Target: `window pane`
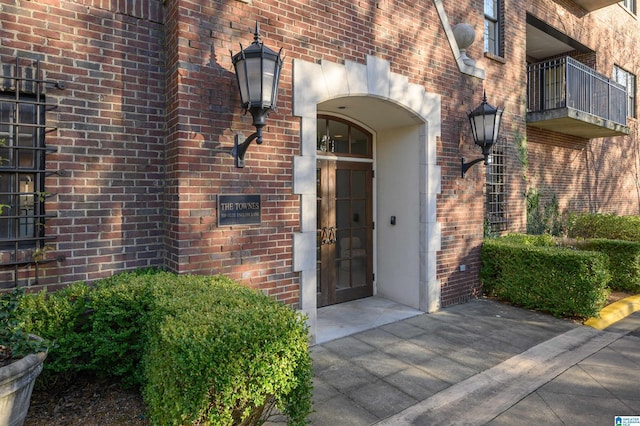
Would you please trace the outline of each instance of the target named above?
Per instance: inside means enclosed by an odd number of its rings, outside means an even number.
[[[613,80],[622,85],[627,89],[627,115],[635,118],[635,102],[636,80],[636,76],[620,67],[614,64],[613,75]]]
[[[36,129],[34,126],[28,126],[17,126],[17,146],[30,148],[37,146]],[[23,150],[16,150],[15,154],[18,167],[32,169],[35,167],[35,151],[30,149]],[[16,120],[21,124],[34,124],[35,122],[34,106],[32,105],[22,104],[19,109],[19,114]]]
[[[334,121],[329,121],[329,135],[334,142],[334,150],[331,152],[342,153],[349,153],[349,141],[348,139],[349,135],[348,133],[349,129],[347,124],[342,122]]]
[[[21,238],[30,238],[35,236],[34,216],[35,212],[34,176],[26,174],[19,175],[18,190],[18,216],[20,216],[19,221],[19,232],[18,236]]]
[[[484,51],[499,56],[501,52],[500,45],[500,31],[501,21],[499,0],[484,0],[484,13],[485,17],[484,24]]]
[[[370,147],[368,135],[356,128],[352,127],[351,130],[351,154],[368,155],[372,155],[368,148]]]
[[[498,9],[497,4],[497,0],[484,0],[484,13],[485,15],[490,17],[497,18],[497,13]]]
[[[317,123],[317,151],[322,152],[350,155],[365,157],[372,157],[372,135],[348,122],[327,117],[319,116]]]
[[[10,206],[11,204],[11,196],[7,193],[11,193],[11,174],[0,174],[0,209],[2,213],[0,216],[0,218],[11,216],[12,214]],[[11,220],[5,219],[0,221],[0,238],[9,238],[11,235],[11,228],[9,222]]]
[[[350,174],[349,170],[336,170],[336,198],[345,198],[350,196]]]
[[[0,167],[10,166],[11,162],[10,151],[7,147],[12,145],[12,134],[14,127],[9,123],[14,123],[13,114],[13,104],[9,103],[3,102],[0,105]]]
[[[327,151],[327,119],[317,119],[317,150],[325,152]]]

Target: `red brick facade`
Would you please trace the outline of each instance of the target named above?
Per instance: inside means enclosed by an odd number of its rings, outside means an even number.
[[[226,274],[294,306],[300,301],[300,273],[293,270],[293,234],[300,232],[301,200],[294,190],[293,163],[301,148],[301,122],[293,113],[293,61],[364,64],[370,54],[389,63],[391,72],[441,97],[441,123],[436,162],[441,173],[436,211],[441,234],[435,275],[441,286],[441,306],[462,302],[479,293],[479,247],[483,238],[484,170],[480,165],[469,170],[465,179],[460,178],[460,158],[474,159],[480,155],[472,140],[466,114],[480,103],[484,89],[490,103],[505,108],[501,132],[509,157],[509,231],[525,230],[525,192],[532,187],[558,195],[561,209],[638,214],[638,140],[636,120],[631,120],[632,136],[603,139],[578,139],[526,127],[526,13],[530,13],[597,51],[595,69],[609,76],[614,63],[632,71],[640,71],[630,50],[640,42],[637,22],[616,5],[588,14],[570,1],[504,1],[504,58],[484,57],[482,39],[483,17],[482,2],[443,3],[450,24],[469,23],[476,29],[476,41],[467,52],[487,74],[484,79],[461,73],[434,1],[412,2],[400,0],[366,1],[222,0],[47,0],[31,1],[15,0],[0,8],[0,61],[6,65],[19,56],[31,61],[40,60],[46,79],[66,81],[66,89],[47,94],[47,101],[59,105],[47,113],[47,126],[56,129],[47,135],[47,145],[58,150],[47,157],[47,169],[62,171],[46,179],[47,190],[57,195],[46,202],[46,210],[56,216],[48,221],[47,235],[55,237],[49,257],[64,256],[65,260],[40,266],[38,285],[53,288],[79,280],[91,281],[120,271],[160,265],[180,273]],[[236,53],[251,42],[254,22],[259,21],[263,40],[270,48],[283,48],[286,57],[280,84],[278,108],[268,118],[263,145],[249,147],[246,168],[236,170],[231,152],[235,133],[252,134],[250,115],[242,115],[230,52]],[[260,225],[219,227],[216,205],[219,194],[262,194],[262,220]],[[529,169],[524,170],[513,141],[527,137]],[[28,269],[23,282],[33,285],[33,270]]]

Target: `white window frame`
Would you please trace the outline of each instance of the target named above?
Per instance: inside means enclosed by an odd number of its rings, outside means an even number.
[[[484,0],[484,51],[489,54],[500,57],[502,56],[502,21],[501,4],[502,0]]]
[[[622,85],[627,89],[627,116],[632,117],[636,117],[636,92],[637,80],[635,74],[632,73],[617,65],[614,65],[613,72],[613,80]]]
[[[637,10],[637,7],[636,0],[624,0],[620,2],[621,5],[630,12],[635,15]]]

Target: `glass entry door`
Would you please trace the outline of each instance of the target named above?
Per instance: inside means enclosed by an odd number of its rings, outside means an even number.
[[[373,261],[372,252],[373,242],[372,193],[372,164],[365,162],[339,161],[332,159],[318,159],[317,166],[317,282],[318,307],[344,302],[373,295]]]

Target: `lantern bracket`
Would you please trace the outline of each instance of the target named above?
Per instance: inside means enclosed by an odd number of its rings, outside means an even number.
[[[262,144],[262,128],[260,127],[252,134],[241,143],[240,142],[241,138],[243,138],[243,134],[241,133],[236,134],[234,138],[234,147],[232,151],[232,154],[235,159],[235,168],[244,168],[245,164],[245,160],[244,157],[247,150],[252,141],[256,139],[256,144]]]
[[[478,158],[468,163],[465,163],[465,157],[461,158],[461,177],[464,178],[467,171],[470,168],[476,164],[482,161],[484,161],[485,165],[487,165],[488,161],[488,156]]]

